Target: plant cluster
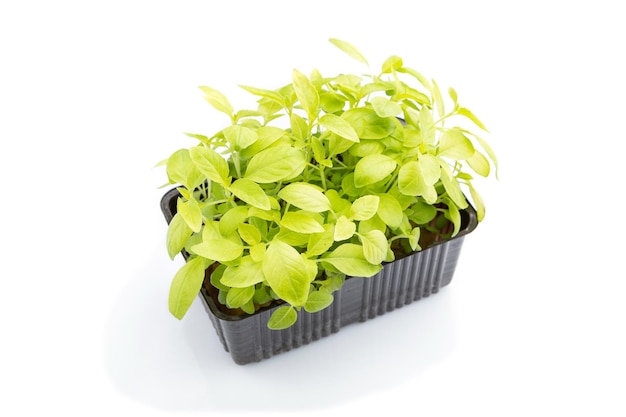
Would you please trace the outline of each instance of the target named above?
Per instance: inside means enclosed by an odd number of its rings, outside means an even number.
[[[274,302],[283,303],[272,315],[267,326],[275,330],[291,326],[296,320],[298,311],[318,312],[333,303],[333,292],[340,289],[346,276],[370,277],[403,253],[420,250],[420,235],[444,221],[451,225],[449,235],[456,235],[461,223],[460,211],[469,206],[463,189],[468,191],[481,221],[485,214],[482,199],[473,186],[470,171],[486,178],[497,161],[489,145],[475,133],[459,126],[444,126],[459,117],[487,130],[471,111],[459,104],[455,89],[447,90],[452,106],[447,110],[438,84],[405,65],[398,55],[386,59],[379,75],[372,75],[367,60],[352,44],[332,38],[333,45],[366,65],[370,75],[342,74],[327,78],[315,69],[309,77],[295,69],[290,84],[274,90],[240,86],[258,98],[256,109],[236,111],[225,96],[213,88],[201,87],[207,101],[230,119],[230,125],[210,136],[188,134],[199,141],[197,146],[176,151],[164,162],[170,184],[181,184],[176,213],[167,231],[167,248],[171,258],[184,249],[190,257],[172,280],[169,302],[170,313],[181,319],[202,287],[206,269],[211,268],[210,283],[219,291],[218,300],[230,309],[249,314]]]

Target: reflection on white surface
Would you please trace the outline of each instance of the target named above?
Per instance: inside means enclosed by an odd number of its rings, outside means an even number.
[[[122,394],[148,406],[161,409],[199,411],[222,410],[282,411],[326,407],[351,401],[369,394],[393,389],[449,356],[455,347],[457,337],[450,288],[445,288],[439,293],[369,321],[348,326],[338,333],[258,363],[242,366],[236,365],[224,350],[199,300],[195,301],[185,318],[180,323],[168,315],[165,297],[167,288],[159,287],[155,270],[147,267],[145,271],[139,271],[119,297],[108,322],[105,337],[105,363],[114,384]]]

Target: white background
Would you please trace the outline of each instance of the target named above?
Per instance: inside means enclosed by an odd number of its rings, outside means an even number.
[[[226,2],[160,1],[3,1],[0,6],[0,176],[2,183],[0,293],[0,415],[41,415],[259,415],[353,415],[366,412],[431,416],[626,415],[626,367],[623,168],[625,99],[624,15],[618,1],[364,1],[230,1]],[[169,281],[183,260],[169,261],[164,246],[166,227],[158,206],[166,176],[154,164],[190,142],[181,132],[211,133],[227,122],[204,101],[197,86],[208,85],[223,91],[239,109],[255,105],[236,84],[275,88],[289,81],[293,67],[307,73],[317,67],[324,75],[364,69],[326,41],[331,36],[356,44],[376,68],[392,53],[445,87],[454,85],[462,102],[484,120],[501,164],[500,178],[479,183],[488,209],[486,220],[467,238],[453,283],[439,294],[366,323],[350,326],[333,336],[263,362],[243,367],[235,365],[224,351],[198,301],[180,323],[166,312]]]

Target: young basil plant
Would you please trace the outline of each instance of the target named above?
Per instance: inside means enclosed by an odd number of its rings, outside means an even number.
[[[207,268],[211,271],[210,284],[217,289],[219,302],[234,313],[251,314],[263,307],[280,304],[267,323],[271,329],[283,329],[295,324],[299,311],[316,312],[328,307],[347,276],[370,277],[378,273],[383,265],[407,253],[422,249],[421,237],[427,231],[445,239],[458,233],[461,222],[460,211],[468,207],[465,190],[476,208],[479,222],[486,213],[481,197],[472,184],[474,174],[487,178],[498,163],[489,144],[466,125],[488,131],[474,114],[459,103],[456,91],[450,87],[446,103],[437,82],[404,65],[402,58],[393,55],[384,62],[379,75],[342,74],[328,78],[316,70],[308,76],[295,69],[288,84],[278,90],[241,86],[258,99],[256,109],[236,111],[225,96],[211,87],[200,87],[209,104],[227,116],[228,126],[210,136],[187,134],[199,141],[196,146],[174,152],[165,163],[169,184],[180,184],[177,211],[167,232],[167,251],[171,258],[184,249],[190,257],[172,280],[169,302],[171,314],[182,319],[202,286]],[[350,43],[331,38],[331,42],[348,55],[369,66],[363,55]]]

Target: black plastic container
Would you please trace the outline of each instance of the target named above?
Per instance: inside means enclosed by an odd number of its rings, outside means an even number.
[[[355,322],[362,322],[411,303],[436,292],[441,288],[449,284],[453,276],[465,236],[477,227],[477,217],[474,208],[470,206],[461,212],[462,220],[461,230],[454,238],[436,243],[424,250],[384,265],[379,273],[370,278],[348,277],[341,290],[334,293],[334,302],[324,310],[315,313],[299,312],[297,321],[292,327],[282,330],[271,330],[267,328],[267,323],[276,306],[263,309],[252,315],[229,315],[219,310],[214,299],[203,285],[200,296],[221,341],[226,351],[230,352],[234,361],[238,364],[256,362],[282,352],[288,351],[339,331],[342,327]],[[161,201],[161,207],[168,224],[176,213],[176,203],[179,193],[175,188],[165,194]]]

